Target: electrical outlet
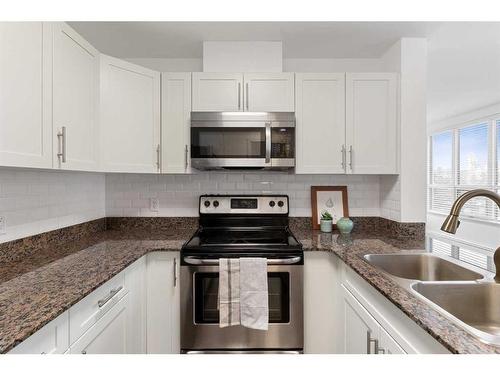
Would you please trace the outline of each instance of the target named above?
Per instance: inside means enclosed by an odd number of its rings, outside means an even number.
[[[154,212],[158,212],[159,210],[159,199],[157,198],[150,198],[150,210]]]
[[[0,216],[0,235],[2,235],[6,234],[6,220],[4,216]]]

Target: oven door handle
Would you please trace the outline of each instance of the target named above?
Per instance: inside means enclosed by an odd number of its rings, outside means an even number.
[[[183,257],[185,263],[192,265],[219,265],[219,259],[202,259],[190,256]],[[267,265],[287,265],[299,263],[301,261],[301,257],[297,256],[297,257],[286,258],[276,259],[267,259]]]

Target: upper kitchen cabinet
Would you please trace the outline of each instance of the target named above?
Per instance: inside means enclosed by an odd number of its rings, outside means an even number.
[[[233,112],[237,111],[262,112],[294,112],[294,73],[193,73],[192,80],[192,111],[210,112],[227,111]]]
[[[209,112],[230,111],[228,112],[243,111],[243,74],[239,73],[192,73],[192,111]]]
[[[346,129],[347,163],[347,173],[364,174],[394,174],[398,173],[397,155],[398,151],[397,135],[398,131],[397,127],[398,121],[397,111],[398,105],[397,95],[398,91],[397,87],[398,77],[396,73],[347,73],[346,78]]]
[[[245,91],[244,96],[245,99],[244,110],[251,112],[293,112],[295,108],[294,81],[294,73],[245,73],[244,76]]]
[[[54,166],[64,169],[77,170],[98,170],[98,98],[99,76],[99,52],[65,23],[52,23],[53,31],[53,139]]]
[[[125,61],[108,56],[102,55],[101,61],[101,158],[103,171],[112,172],[120,172],[155,173],[160,171],[160,77],[159,73]]]
[[[27,22],[23,23],[4,22],[0,24],[0,55],[2,59],[0,67],[0,165],[6,166],[52,168],[52,161],[51,86],[42,84],[51,81],[51,52],[50,47],[51,37],[49,25],[41,22]]]
[[[297,146],[296,173],[311,174],[345,173],[345,73],[297,73],[296,78],[296,116]]]
[[[161,123],[161,167],[162,173],[188,173],[190,170],[190,123],[191,101],[191,73],[162,73],[161,77],[162,81],[162,103],[161,108],[162,114]]]

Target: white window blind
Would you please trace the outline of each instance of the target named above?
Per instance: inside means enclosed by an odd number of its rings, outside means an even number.
[[[429,152],[428,207],[430,212],[448,213],[454,200],[464,193],[470,190],[480,188],[488,189],[496,192],[500,191],[500,118],[475,123],[431,135]],[[470,200],[462,209],[461,216],[491,221],[500,221],[499,211],[494,203],[486,198],[477,197]]]

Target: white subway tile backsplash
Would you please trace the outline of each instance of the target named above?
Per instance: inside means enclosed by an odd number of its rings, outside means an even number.
[[[380,198],[380,176],[336,175],[297,175],[285,172],[228,172],[214,171],[212,172],[201,172],[190,175],[161,175],[115,174],[107,174],[106,179],[106,216],[198,216],[198,197],[202,194],[288,194],[290,198],[290,215],[295,216],[311,216],[311,196],[310,189],[311,185],[348,185],[350,216],[377,216],[381,215]],[[156,197],[160,199],[160,208],[158,213],[149,211],[149,205],[146,200],[151,197]]]
[[[0,243],[59,228],[105,217],[105,186],[106,176],[102,174],[60,171],[40,171],[6,168],[0,168],[0,215],[6,217],[7,231],[6,235],[0,235]],[[129,199],[121,199],[116,209],[129,203]]]

